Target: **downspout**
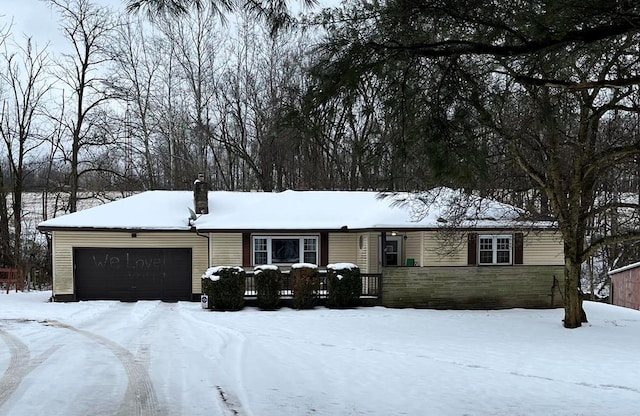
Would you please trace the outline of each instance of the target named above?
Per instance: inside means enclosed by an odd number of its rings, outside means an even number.
[[[210,251],[210,238],[209,233],[201,233],[196,227],[192,226],[192,231],[196,231],[195,232],[197,236],[205,238],[207,241],[207,267],[211,267],[210,260],[211,262]]]
[[[425,231],[421,231],[420,234],[420,241],[421,239],[420,248],[420,261],[419,265],[420,267],[424,267],[424,258],[425,252],[424,254],[425,248]]]
[[[210,259],[211,261],[210,252],[211,251],[210,244],[210,240],[209,233],[204,234],[199,231],[196,227],[192,225],[191,227],[191,231],[196,233],[197,236],[205,238],[207,241],[207,268],[211,267],[210,266]],[[200,295],[202,295],[202,286],[200,289]],[[193,293],[192,296],[193,298]]]

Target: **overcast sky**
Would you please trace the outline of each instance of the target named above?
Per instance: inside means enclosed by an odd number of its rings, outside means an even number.
[[[0,0],[0,28],[12,24],[12,31],[15,41],[19,44],[24,44],[25,37],[32,37],[39,50],[50,44],[49,51],[59,52],[63,45],[67,45],[67,41],[62,37],[60,30],[59,15],[51,7],[49,1],[45,0]],[[92,0],[93,3],[121,11],[125,9],[125,0]],[[321,7],[333,7],[339,4],[341,0],[319,0]],[[294,9],[300,7],[301,0],[291,0],[289,5]]]
[[[16,41],[20,44],[25,37],[32,37],[35,41],[39,49],[44,48],[49,43],[54,51],[60,43],[64,41],[60,32],[59,15],[51,7],[48,1],[42,0],[0,0],[0,26],[7,26],[13,22],[12,32]],[[118,10],[124,9],[124,0],[93,0],[94,3],[112,8]]]

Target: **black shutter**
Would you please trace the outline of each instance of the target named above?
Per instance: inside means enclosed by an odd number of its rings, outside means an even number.
[[[478,245],[478,233],[470,233],[468,236],[468,265],[477,265]]]
[[[514,264],[519,265],[523,264],[523,239],[524,241],[523,233],[515,233],[514,238]]]
[[[252,265],[251,252],[252,252],[251,245],[251,234],[246,232],[242,234],[242,257],[243,267],[249,267]]]
[[[329,236],[328,232],[321,232],[320,235],[320,266],[325,266],[327,265],[329,261],[328,257],[329,245]]]

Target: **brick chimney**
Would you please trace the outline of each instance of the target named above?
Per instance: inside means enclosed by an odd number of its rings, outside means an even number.
[[[194,202],[195,212],[198,214],[208,214],[208,185],[204,178],[204,174],[200,173],[197,178],[194,182],[193,186],[194,198]]]

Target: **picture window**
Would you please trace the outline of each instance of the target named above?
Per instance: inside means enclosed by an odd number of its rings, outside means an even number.
[[[317,264],[318,260],[318,237],[314,236],[255,236],[253,239],[253,259],[254,265],[269,264],[290,264],[302,262],[308,263]]]

